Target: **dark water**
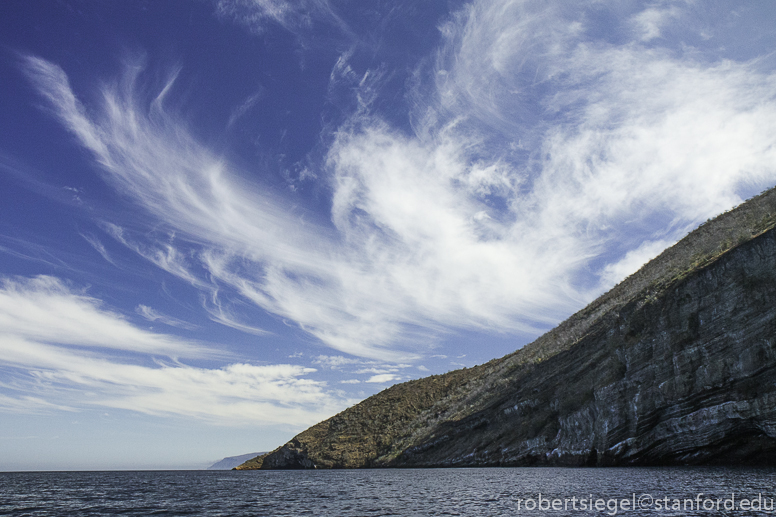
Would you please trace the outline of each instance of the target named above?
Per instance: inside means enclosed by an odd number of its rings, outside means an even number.
[[[125,515],[284,516],[416,516],[599,515],[659,516],[680,515],[776,515],[773,505],[776,497],[776,469],[677,468],[595,469],[508,468],[500,469],[301,471],[172,471],[0,473],[0,515],[60,516]]]

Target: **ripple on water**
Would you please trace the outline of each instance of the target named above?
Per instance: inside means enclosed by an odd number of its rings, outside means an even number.
[[[274,517],[307,515],[344,517],[355,516],[448,516],[569,515],[612,514],[607,510],[590,512],[570,507],[557,511],[525,511],[527,499],[566,500],[573,498],[627,499],[647,493],[653,501],[667,497],[672,500],[702,497],[709,500],[730,498],[733,493],[738,498],[775,498],[776,469],[694,468],[568,469],[554,468],[505,468],[501,469],[403,469],[328,471],[187,471],[0,473],[0,515],[36,516],[81,515],[138,515],[270,516]],[[725,515],[731,512],[695,508],[656,512],[653,508],[619,511],[620,515]],[[768,515],[774,512],[746,511],[746,515]]]

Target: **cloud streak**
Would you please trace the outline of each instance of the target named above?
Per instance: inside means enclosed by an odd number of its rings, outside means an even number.
[[[102,308],[99,301],[83,293],[74,292],[63,282],[55,277],[40,276],[30,279],[4,279],[0,284],[0,327],[7,339],[11,336],[18,340],[93,348],[119,350],[176,357],[202,358],[218,353],[204,345],[182,340],[175,337],[147,332],[135,327],[119,314]]]
[[[266,30],[267,23],[275,23],[292,33],[301,34],[316,21],[322,21],[337,25],[341,29],[345,28],[342,21],[330,4],[329,0],[299,0],[292,2],[284,0],[214,0],[216,16],[231,20],[246,27],[253,32],[260,34]]]
[[[198,326],[181,320],[162,313],[148,306],[139,304],[134,311],[149,321],[158,321],[167,325],[175,327],[182,328],[189,330],[194,330],[199,328]]]
[[[91,234],[82,234],[81,235],[102,257],[106,261],[112,265],[116,266],[117,265],[110,255],[108,253],[105,247],[102,243],[98,238]]]

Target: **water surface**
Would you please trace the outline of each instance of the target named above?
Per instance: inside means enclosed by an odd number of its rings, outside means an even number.
[[[773,500],[776,496],[776,469],[690,468],[573,469],[549,468],[491,468],[487,469],[405,469],[314,471],[190,471],[36,472],[0,473],[0,515],[28,516],[95,515],[314,516],[411,516],[604,515],[657,516],[682,515],[774,515]]]

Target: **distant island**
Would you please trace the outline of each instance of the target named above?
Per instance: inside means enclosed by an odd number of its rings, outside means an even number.
[[[280,448],[244,462],[237,469],[291,469],[314,468],[512,466],[547,465],[592,466],[728,464],[772,464],[776,457],[776,230],[776,190],[772,189],[704,224],[595,301],[534,342],[509,355],[478,366],[395,385],[302,432]]]
[[[230,457],[226,457],[210,466],[205,470],[231,470],[248,460],[266,453],[264,452],[256,452]]]

